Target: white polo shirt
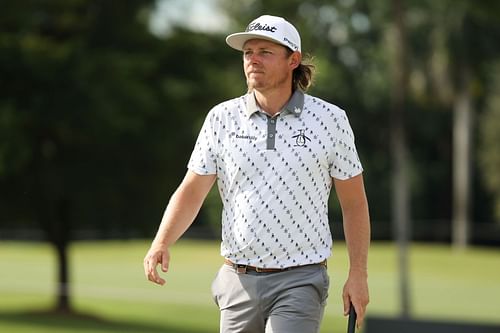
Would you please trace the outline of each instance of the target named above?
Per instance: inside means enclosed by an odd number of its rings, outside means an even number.
[[[288,103],[278,115],[271,117],[260,110],[252,93],[222,103],[214,107],[208,114],[201,130],[188,165],[189,170],[201,175],[216,174],[218,186],[223,205],[221,255],[236,263],[266,268],[280,268],[321,262],[331,255],[332,240],[328,220],[328,202],[333,178],[344,180],[360,174],[363,170],[356,151],[353,133],[343,110],[318,98],[296,91]]]

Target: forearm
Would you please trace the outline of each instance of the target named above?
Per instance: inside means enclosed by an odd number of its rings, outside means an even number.
[[[159,227],[152,244],[157,244],[163,246],[168,247],[175,243],[189,227],[191,225],[199,211],[201,204],[188,202],[192,201],[187,198],[187,194],[179,190],[177,190],[171,198],[166,208]]]
[[[357,322],[358,328],[363,321],[367,305],[369,301],[368,276],[367,270],[368,260],[368,251],[370,243],[370,222],[369,213],[362,175],[359,175],[347,180],[334,180],[338,198],[342,209],[344,232],[349,260],[349,275],[343,290],[344,315],[348,315],[352,303],[358,315]]]
[[[367,265],[370,240],[370,224],[369,220],[368,207],[365,196],[362,195],[360,200],[356,200],[350,205],[344,205],[343,213],[344,215],[344,230],[350,265],[348,278],[344,286],[343,292],[344,314],[348,315],[352,303],[358,315],[357,322],[357,326],[360,327],[364,319],[367,305],[369,303],[368,270]]]
[[[370,223],[368,209],[366,201],[358,204],[357,207],[352,207],[344,210],[343,217],[344,233],[348,252],[350,267],[350,273],[360,274],[362,276],[367,276],[368,255],[370,240]]]
[[[370,221],[368,204],[365,192],[362,174],[355,177],[344,181],[335,180],[335,186],[342,210],[344,231],[349,258],[351,272],[357,272],[366,274],[367,270],[368,252],[370,241]]]
[[[214,181],[215,177],[205,176],[197,176],[192,174],[188,174],[171,198],[166,208],[160,224],[159,228],[153,241],[153,245],[155,245],[167,248],[176,242],[189,227],[193,222],[201,207],[206,196]],[[200,182],[198,177],[208,177]],[[194,177],[198,178],[194,181]]]

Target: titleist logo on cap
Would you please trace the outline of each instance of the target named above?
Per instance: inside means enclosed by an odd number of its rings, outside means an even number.
[[[278,28],[274,26],[270,26],[266,24],[262,25],[262,24],[258,22],[254,22],[254,23],[249,24],[246,30],[246,32],[255,31],[257,30],[262,31],[275,32],[277,29]]]
[[[301,51],[301,45],[300,36],[296,28],[282,17],[267,15],[262,15],[248,24],[245,31],[231,34],[226,37],[227,44],[233,48],[241,51],[246,42],[251,39],[265,39],[282,45],[289,48],[294,51]]]

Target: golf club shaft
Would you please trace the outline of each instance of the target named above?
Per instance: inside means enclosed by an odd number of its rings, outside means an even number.
[[[354,307],[352,303],[350,303],[350,307],[348,323],[348,328],[347,332],[350,333],[355,333],[357,315]]]

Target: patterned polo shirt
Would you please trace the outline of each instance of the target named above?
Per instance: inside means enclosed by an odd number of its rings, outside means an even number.
[[[188,164],[190,170],[201,175],[216,174],[218,187],[223,205],[221,255],[236,263],[266,268],[281,268],[320,262],[331,255],[332,240],[328,220],[328,201],[332,185],[332,177],[343,181],[359,174],[363,171],[355,146],[353,134],[345,112],[341,109],[318,98],[296,91],[287,104],[278,114],[272,117],[260,110],[252,93],[222,103],[214,107],[207,115]]]

